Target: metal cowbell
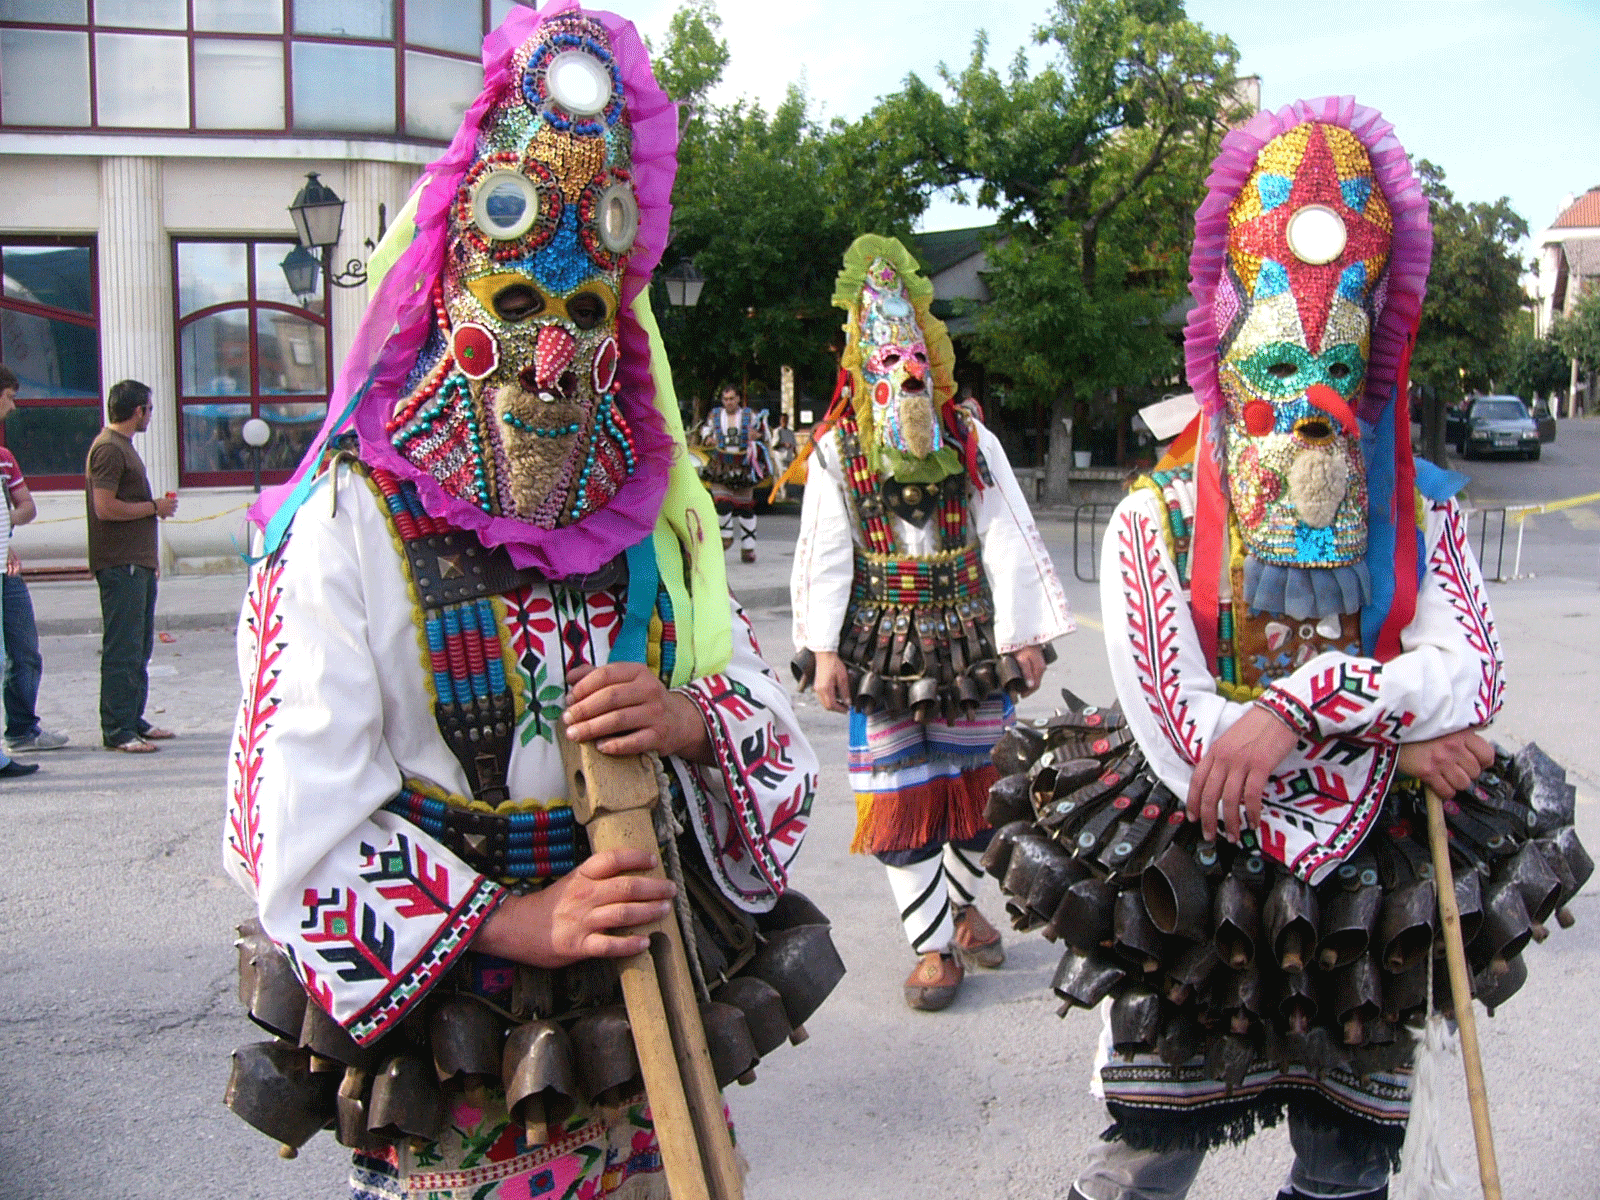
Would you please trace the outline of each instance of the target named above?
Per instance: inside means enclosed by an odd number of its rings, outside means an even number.
[[[318,1002],[307,999],[298,1043],[317,1057],[334,1061],[347,1067],[355,1066],[369,1072],[376,1064],[377,1054],[375,1050],[361,1046],[343,1027],[324,1011]]]
[[[791,1028],[782,998],[774,988],[763,980],[749,975],[741,975],[729,981],[713,992],[713,1000],[738,1007],[743,1012],[757,1055],[764,1057],[785,1043],[790,1038]]]
[[[754,1069],[760,1060],[742,1011],[736,1006],[715,1002],[700,1004],[700,1014],[718,1088],[726,1088],[736,1081],[745,1084],[754,1082]]]
[[[432,1142],[443,1130],[446,1119],[445,1104],[431,1063],[412,1055],[394,1055],[387,1060],[373,1079],[368,1109],[368,1132],[393,1140],[416,1139]]]
[[[507,1107],[513,1119],[523,1125],[529,1145],[544,1145],[551,1139],[550,1126],[557,1125],[570,1114],[579,1093],[571,1041],[563,1027],[555,1021],[542,1019],[515,1026],[505,1040],[501,1065],[501,1078],[505,1090]]]
[[[499,1077],[506,1031],[505,1022],[499,1015],[471,996],[457,995],[448,998],[434,1009],[429,1020],[429,1039],[436,1075],[441,1084],[458,1081],[469,1087],[476,1087]]]
[[[1312,955],[1316,942],[1319,919],[1319,907],[1316,895],[1309,885],[1292,874],[1284,872],[1269,890],[1263,916],[1267,939],[1273,957],[1285,972],[1302,971]]]
[[[792,1031],[790,1040],[804,1039],[803,1025],[843,978],[846,968],[835,947],[828,926],[806,925],[777,931],[767,936],[765,944],[756,954],[744,972],[770,984],[782,998]]]
[[[1195,942],[1208,940],[1210,935],[1211,895],[1204,875],[1195,861],[1192,851],[1174,843],[1141,876],[1141,889],[1146,907],[1155,926],[1163,933],[1176,935]]]
[[[337,1075],[311,1072],[310,1051],[280,1041],[270,1041],[243,1045],[233,1052],[230,1075],[223,1101],[230,1110],[267,1136],[280,1143],[284,1157],[290,1157],[334,1116]]]

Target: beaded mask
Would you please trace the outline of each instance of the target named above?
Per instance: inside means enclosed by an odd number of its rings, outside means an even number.
[[[632,133],[622,80],[606,30],[597,20],[573,11],[545,21],[511,56],[511,83],[479,126],[475,159],[462,179],[449,214],[444,269],[434,294],[436,328],[419,355],[387,426],[395,449],[452,495],[496,516],[514,518],[544,529],[571,524],[606,505],[636,468],[633,435],[619,407],[618,320],[626,258],[638,234],[640,215],[630,172]]]
[[[1225,403],[1227,488],[1246,549],[1260,562],[1284,567],[1344,567],[1362,560],[1367,551],[1367,486],[1356,411],[1364,391],[1373,329],[1383,308],[1393,224],[1367,150],[1351,131],[1332,124],[1304,123],[1265,143],[1246,182],[1229,209],[1226,266],[1212,302],[1220,356],[1216,374]]]
[[[905,286],[893,264],[880,257],[871,261],[860,296],[859,331],[863,377],[871,399],[874,424],[881,442],[902,453],[923,459],[943,446],[939,423],[933,406],[932,383],[927,345]]]

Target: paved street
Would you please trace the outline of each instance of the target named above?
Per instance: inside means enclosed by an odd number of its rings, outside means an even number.
[[[220,626],[240,581],[176,579],[163,583],[162,618],[175,640],[156,646],[151,716],[182,734],[155,756],[140,758],[99,751],[94,725],[97,639],[65,631],[46,636],[45,723],[73,734],[72,748],[40,757],[40,775],[0,786],[9,835],[0,848],[7,901],[0,922],[7,951],[0,973],[0,1197],[245,1197],[285,1200],[340,1196],[342,1151],[324,1134],[291,1163],[220,1106],[230,1048],[255,1036],[236,1003],[231,935],[248,906],[220,870],[222,779],[236,694],[230,631]],[[911,963],[878,865],[845,853],[854,814],[845,785],[843,723],[803,697],[801,717],[828,765],[795,883],[829,911],[850,974],[809,1026],[811,1041],[771,1056],[755,1085],[730,1096],[751,1167],[750,1200],[854,1200],[871,1195],[970,1196],[980,1200],[1042,1200],[1064,1196],[1075,1162],[1107,1122],[1083,1085],[1098,1028],[1083,1012],[1058,1022],[1046,987],[1058,953],[1036,936],[1012,935],[1006,969],[974,975],[950,1012],[913,1014],[900,1001],[900,984]],[[1482,1033],[1507,1197],[1592,1200],[1600,1078],[1600,1013],[1592,999],[1600,973],[1600,907],[1593,884],[1574,906],[1580,924],[1528,952],[1533,981]],[[1495,735],[1514,745],[1534,736],[1580,780],[1580,832],[1600,850],[1600,741],[1593,732],[1600,594],[1592,577],[1541,576],[1491,588],[1512,673],[1512,693]],[[762,518],[762,562],[729,568],[772,660],[788,658],[788,619],[784,594],[796,519]],[[1087,697],[1109,697],[1094,588],[1071,579],[1071,520],[1047,514],[1041,522],[1084,626],[1052,670],[1044,698],[1064,683]],[[1274,1193],[1289,1160],[1281,1130],[1208,1161],[1195,1200],[1263,1200]],[[63,631],[94,610],[92,584],[38,588],[41,621]],[[1464,1180],[1474,1177],[1465,1103],[1454,1072],[1447,1104],[1453,1160]],[[1037,698],[1024,711],[1046,712],[1049,699]],[[1559,460],[1512,467],[1530,473]]]

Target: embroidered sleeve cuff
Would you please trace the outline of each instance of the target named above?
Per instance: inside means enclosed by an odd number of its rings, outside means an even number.
[[[1302,737],[1316,738],[1318,734],[1315,718],[1310,709],[1291,693],[1275,684],[1270,686],[1264,694],[1254,702],[1267,710]]]

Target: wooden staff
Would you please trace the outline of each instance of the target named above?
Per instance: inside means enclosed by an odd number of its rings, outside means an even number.
[[[670,1193],[675,1200],[743,1200],[742,1177],[725,1117],[676,914],[670,912],[665,918],[630,931],[650,935],[651,949],[616,963]],[[570,801],[576,819],[586,826],[592,850],[640,849],[659,855],[652,812],[660,797],[654,767],[645,756],[612,757],[588,743],[577,745],[558,733],[569,783]],[[649,874],[664,879],[660,864]]]
[[[1441,798],[1431,789],[1426,789],[1429,835],[1455,1015],[1460,1034],[1481,1185],[1485,1200],[1502,1200],[1471,992],[1449,854],[1449,840]]]

